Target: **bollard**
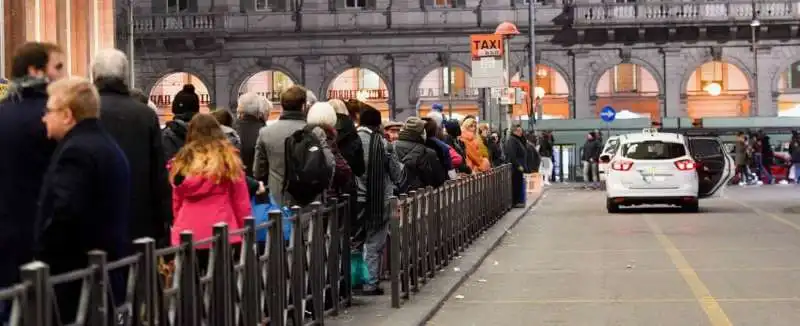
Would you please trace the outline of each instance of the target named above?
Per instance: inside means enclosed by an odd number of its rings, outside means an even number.
[[[213,226],[213,234],[214,238],[209,260],[212,262],[212,274],[211,287],[213,290],[210,302],[210,309],[211,315],[209,319],[211,324],[217,326],[230,326],[234,324],[233,306],[233,295],[232,290],[235,285],[232,275],[232,264],[228,225],[225,223],[218,223]]]
[[[26,296],[25,310],[23,313],[25,325],[36,326],[51,326],[53,314],[52,311],[52,291],[49,280],[49,267],[41,261],[35,261],[24,265],[20,269],[22,278],[29,286]]]
[[[254,217],[247,217],[244,222],[245,230],[241,248],[241,254],[243,265],[241,274],[240,313],[240,317],[243,325],[259,325],[261,320],[260,298],[261,286],[258,260],[256,246],[256,223]]]
[[[337,197],[330,200],[331,209],[325,214],[327,223],[327,227],[324,233],[329,237],[329,243],[326,249],[328,258],[326,267],[329,285],[329,292],[331,315],[336,316],[339,314],[340,304],[340,287],[341,283],[340,279],[341,275],[340,271],[342,251],[341,238],[339,232],[340,206],[346,202],[340,202]],[[344,275],[349,277],[349,274]]]
[[[107,293],[110,293],[108,281],[107,256],[105,252],[98,250],[93,250],[88,253],[88,262],[93,270],[90,287],[90,297],[89,318],[91,326],[107,326],[110,312],[108,301]]]
[[[158,281],[157,283],[157,260],[155,254],[155,240],[151,238],[140,238],[134,241],[135,246],[141,257],[137,279],[138,297],[137,302],[134,302],[134,319],[139,321],[135,324],[155,325],[158,312],[156,302]]]

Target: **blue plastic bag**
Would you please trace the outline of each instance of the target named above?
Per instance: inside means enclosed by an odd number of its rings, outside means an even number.
[[[257,225],[263,224],[269,220],[269,212],[279,210],[281,211],[283,220],[283,228],[284,240],[289,240],[292,227],[289,219],[292,215],[291,210],[286,207],[279,208],[275,203],[275,200],[270,195],[268,203],[261,204],[257,204],[254,196],[251,200],[252,212]],[[268,238],[268,234],[267,229],[260,229],[257,233],[256,240],[260,242],[265,242]]]

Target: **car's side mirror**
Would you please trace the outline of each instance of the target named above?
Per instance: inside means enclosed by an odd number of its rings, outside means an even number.
[[[601,155],[599,158],[600,163],[609,163],[611,159],[612,158],[608,155]]]

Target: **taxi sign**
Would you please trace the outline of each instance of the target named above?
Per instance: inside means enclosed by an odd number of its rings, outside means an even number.
[[[642,131],[643,134],[648,135],[654,135],[659,133],[658,129],[656,128],[644,128]]]

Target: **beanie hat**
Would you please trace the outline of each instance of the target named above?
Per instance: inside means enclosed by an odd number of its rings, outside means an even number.
[[[452,136],[453,137],[459,137],[461,133],[460,126],[457,120],[445,120],[443,123],[445,129],[448,135]]]
[[[440,114],[443,110],[443,105],[439,103],[434,103],[432,106],[432,110],[436,112],[440,112]]]
[[[424,134],[426,121],[417,117],[409,117],[405,122],[398,136],[402,139],[416,141],[424,141]]]
[[[442,126],[442,122],[444,118],[441,112],[437,111],[431,111],[425,116],[436,122],[437,127],[441,127]]]
[[[174,97],[172,104],[172,108],[173,114],[197,113],[199,110],[200,103],[198,95],[195,92],[195,87],[191,84],[184,85],[182,90],[177,93]]]
[[[379,111],[375,109],[370,107],[362,111],[360,116],[359,125],[367,127],[380,127],[382,123],[382,119]]]

